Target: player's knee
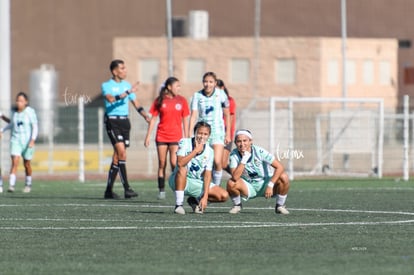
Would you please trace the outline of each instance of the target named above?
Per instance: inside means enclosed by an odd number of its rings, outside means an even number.
[[[285,173],[283,173],[280,177],[278,181],[279,189],[281,189],[285,190],[289,189],[290,183],[288,175]]]
[[[231,179],[229,180],[228,180],[226,188],[227,190],[227,192],[231,193],[236,187],[236,182]]]

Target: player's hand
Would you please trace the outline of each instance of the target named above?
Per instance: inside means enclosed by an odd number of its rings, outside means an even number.
[[[207,207],[208,201],[208,197],[206,196],[204,196],[200,199],[199,206],[203,212]]]
[[[144,146],[147,147],[149,147],[150,143],[150,139],[151,138],[147,137],[144,142]]]
[[[250,159],[251,155],[252,154],[248,151],[244,151],[243,154],[241,161],[242,164],[246,164],[249,159]]]
[[[200,154],[204,149],[204,148],[206,141],[201,137],[195,137],[195,143],[196,147],[195,145],[194,151],[198,154]]]
[[[265,191],[265,198],[267,199],[272,197],[273,195],[273,188],[268,186],[267,187]]]
[[[232,141],[230,137],[231,136],[226,134],[225,138],[224,143],[227,144],[231,143]]]
[[[134,85],[133,84],[131,90],[134,94],[135,93],[138,91],[138,87],[140,83],[138,80]]]
[[[34,147],[35,142],[36,141],[32,139],[32,141],[31,139],[28,145],[29,149],[30,148]]]

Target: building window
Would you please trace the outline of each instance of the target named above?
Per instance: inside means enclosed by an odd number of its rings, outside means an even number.
[[[143,59],[139,61],[139,77],[138,79],[144,84],[151,84],[156,83],[158,82],[159,72],[159,60],[155,59]]]
[[[328,85],[338,85],[339,81],[339,74],[338,61],[334,59],[328,61],[327,76],[327,81]]]
[[[250,74],[250,63],[248,59],[245,59],[235,58],[231,60],[231,73],[230,71],[231,78],[231,82],[234,83],[248,83],[250,78],[249,76]]]
[[[279,59],[277,60],[276,61],[276,70],[275,68],[276,74],[276,83],[281,84],[295,84],[296,80],[296,60],[292,59]]]
[[[372,85],[374,82],[374,68],[373,61],[371,60],[365,60],[363,64],[363,83],[367,85]]]
[[[379,64],[379,81],[381,85],[390,85],[391,83],[391,73],[390,62],[386,61],[381,61]]]
[[[356,70],[355,61],[351,60],[347,60],[346,63],[346,83],[349,85],[355,84],[356,82]]]
[[[202,77],[205,72],[205,61],[202,59],[190,59],[186,60],[186,82],[189,83],[197,83],[202,82]]]

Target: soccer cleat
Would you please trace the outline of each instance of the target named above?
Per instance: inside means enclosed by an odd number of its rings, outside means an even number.
[[[0,186],[0,193],[3,193],[3,188],[4,187]]]
[[[190,196],[187,200],[187,202],[191,207],[194,213],[201,214],[203,214],[203,211],[199,205],[199,201],[194,197]]]
[[[8,191],[9,193],[13,193],[15,191],[15,187],[13,186],[9,186]]]
[[[104,195],[104,199],[119,199],[119,197],[116,193],[112,192],[105,192]]]
[[[241,210],[242,209],[242,205],[240,204],[236,205],[234,205],[229,212],[231,214],[238,214]]]
[[[125,189],[124,197],[127,199],[131,198],[136,197],[139,195],[131,189],[127,189],[126,191]]]
[[[166,199],[166,195],[165,192],[159,192],[158,197],[157,195],[157,199],[162,200]]]
[[[185,211],[182,205],[176,205],[175,208],[174,213],[182,215],[185,215]]]
[[[30,193],[31,191],[31,186],[26,185],[23,190],[23,193]]]
[[[278,214],[282,214],[286,215],[290,213],[289,212],[286,208],[285,205],[276,205],[275,209],[275,213]]]

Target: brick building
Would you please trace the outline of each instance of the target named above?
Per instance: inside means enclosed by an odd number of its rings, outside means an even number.
[[[114,50],[113,44],[116,37],[166,37],[166,0],[63,0],[59,1],[49,0],[12,0],[11,5],[12,65],[12,90],[14,94],[20,90],[28,90],[29,72],[44,63],[53,64],[59,72],[59,100],[63,101],[64,91],[69,89],[75,94],[87,94],[93,97],[99,95],[99,84],[109,77],[108,64],[113,57]],[[414,8],[414,2],[410,0],[347,0],[347,22],[348,38],[391,38],[399,41],[398,58],[398,74],[396,78],[398,95],[407,94],[414,94],[414,87],[410,83],[414,54],[411,44],[414,33],[411,12]],[[260,33],[261,37],[341,37],[340,11],[340,1],[324,0],[261,0]],[[188,24],[188,15],[190,10],[207,10],[209,15],[209,36],[213,38],[238,37],[253,37],[255,28],[254,20],[256,0],[184,0],[176,1],[172,0],[172,7],[176,34],[185,35],[186,30],[179,27]],[[263,92],[258,82],[258,94]],[[275,88],[275,92],[281,90],[281,95],[284,90]],[[237,85],[229,87],[237,90]]]

